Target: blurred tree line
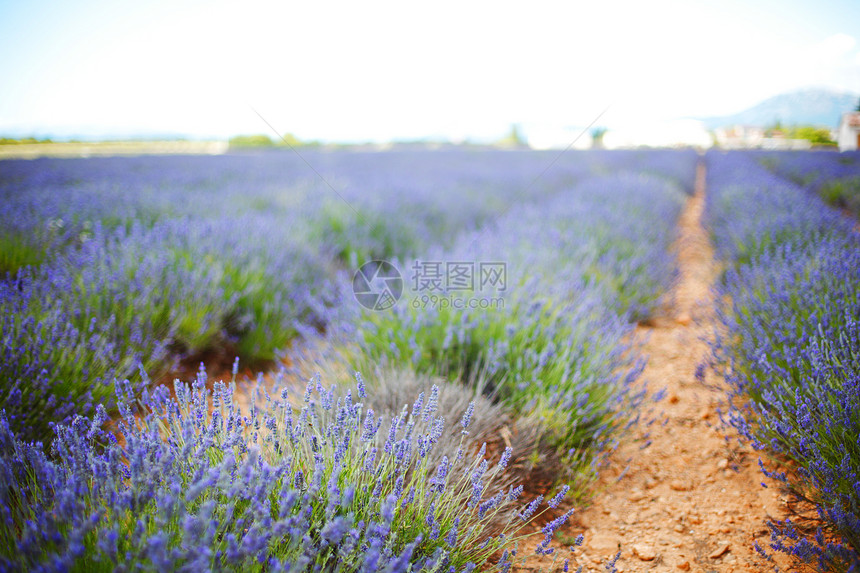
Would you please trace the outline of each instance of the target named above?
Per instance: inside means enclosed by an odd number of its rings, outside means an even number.
[[[52,143],[52,140],[50,138],[46,138],[38,139],[33,137],[19,138],[12,138],[0,137],[0,145],[10,145],[27,144],[48,143]]]
[[[301,147],[318,146],[321,144],[317,141],[303,141],[298,138],[292,133],[286,133],[281,138],[273,139],[269,136],[264,134],[239,135],[229,138],[228,143],[230,148],[257,148],[282,146],[295,147]]]
[[[780,121],[776,121],[775,123],[767,128],[765,133],[768,137],[781,136],[790,139],[801,139],[810,141],[813,145],[828,146],[835,146],[836,142],[833,138],[833,134],[829,128],[810,125],[783,126]]]

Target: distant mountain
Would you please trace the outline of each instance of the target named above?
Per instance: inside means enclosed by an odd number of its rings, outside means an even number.
[[[767,126],[779,121],[784,125],[810,124],[818,126],[834,128],[838,126],[842,114],[855,109],[860,99],[860,94],[856,94],[819,89],[804,89],[772,97],[746,110],[733,115],[717,117],[701,118],[707,129],[734,125]]]

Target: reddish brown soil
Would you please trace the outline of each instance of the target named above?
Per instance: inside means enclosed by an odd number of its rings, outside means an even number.
[[[695,377],[697,366],[707,360],[709,350],[706,340],[714,331],[714,302],[711,288],[717,273],[712,248],[700,221],[704,203],[704,170],[700,166],[695,194],[688,202],[680,221],[680,236],[676,245],[681,273],[664,316],[638,330],[647,339],[643,351],[650,357],[644,376],[652,392],[666,387],[666,397],[660,403],[664,412],[656,424],[640,429],[613,454],[613,465],[603,471],[596,496],[589,507],[577,515],[561,536],[566,543],[582,532],[586,542],[576,550],[569,566],[573,572],[582,564],[585,571],[605,571],[603,564],[621,550],[618,571],[680,571],[705,572],[764,571],[773,568],[756,554],[752,544],[757,540],[766,548],[769,534],[765,523],[768,517],[783,518],[785,501],[776,489],[762,487],[757,453],[739,446],[733,431],[721,425],[717,411],[726,393],[711,373],[705,385]],[[521,570],[558,570],[567,551],[551,566],[548,558],[530,560]]]

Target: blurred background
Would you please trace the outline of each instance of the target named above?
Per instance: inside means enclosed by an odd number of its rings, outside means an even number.
[[[207,2],[179,1],[67,3],[39,0],[32,2],[0,2],[0,136],[7,138],[224,140],[241,135],[263,134],[272,138],[289,133],[295,143],[471,142],[524,144],[537,148],[565,147],[584,130],[576,146],[608,146],[713,144],[717,129],[738,126],[774,127],[807,124],[836,129],[842,113],[854,109],[860,93],[859,3],[847,1],[807,2],[685,1],[537,2],[529,4],[439,1],[427,6],[400,2]]]

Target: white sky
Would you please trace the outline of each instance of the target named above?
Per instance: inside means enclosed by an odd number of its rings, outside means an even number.
[[[779,2],[638,0],[599,2],[411,2],[245,1],[240,3],[155,0],[147,2],[44,1],[0,2],[0,134],[84,135],[172,133],[203,137],[269,132],[252,108],[256,108],[279,132],[292,132],[301,138],[334,141],[384,140],[434,136],[483,139],[502,135],[512,122],[556,128],[585,125],[610,104],[599,124],[613,126],[635,121],[734,113],[785,90],[813,86],[860,92],[860,2]]]

